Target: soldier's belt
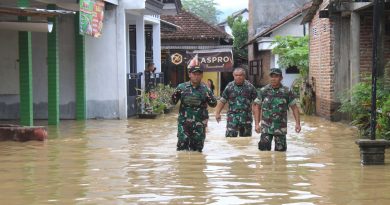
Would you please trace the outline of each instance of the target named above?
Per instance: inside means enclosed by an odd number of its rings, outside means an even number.
[[[201,106],[189,105],[184,105],[181,107],[186,108],[199,108],[197,109],[203,108]]]

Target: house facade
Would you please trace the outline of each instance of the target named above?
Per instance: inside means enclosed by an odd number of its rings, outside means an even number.
[[[129,91],[135,88],[127,86],[131,65],[135,65],[137,72],[142,72],[145,67],[147,56],[151,56],[159,70],[160,54],[160,16],[164,6],[176,5],[174,1],[142,0],[105,0],[104,5],[104,15],[102,35],[98,38],[79,34],[79,14],[56,16],[55,35],[53,42],[48,40],[51,33],[35,32],[24,32],[29,37],[24,40],[19,40],[20,31],[4,30],[0,27],[0,96],[0,120],[20,120],[21,124],[32,125],[34,120],[43,119],[49,119],[49,124],[58,124],[60,119],[77,119],[81,120],[101,118],[108,119],[126,119],[133,104],[129,103]],[[79,4],[76,0],[6,0],[0,2],[0,7],[23,7],[46,8],[50,5],[58,9],[70,9],[78,12]],[[131,28],[135,28],[136,42],[130,42]],[[146,40],[152,41],[151,52],[146,52]],[[4,18],[17,20],[18,15],[11,16],[4,14],[0,18]],[[153,30],[152,38],[147,38],[147,30]],[[31,20],[47,20],[44,18],[33,16]],[[136,45],[136,49],[131,51],[132,45]],[[54,61],[50,61],[50,56],[54,56]],[[50,47],[54,41],[54,46]]]
[[[277,55],[272,54],[272,50],[273,46],[271,45],[274,40],[275,36],[280,35],[285,36],[289,35],[299,37],[301,37],[307,34],[307,25],[301,25],[302,16],[307,7],[308,0],[279,0],[273,1],[253,0],[249,0],[248,40],[249,38],[248,45],[249,76],[249,80],[258,87],[261,87],[269,83],[269,77],[268,75],[270,68],[279,68],[278,59]],[[282,69],[284,73],[283,85],[290,86],[297,77],[299,72],[295,67]]]
[[[316,91],[316,111],[318,115],[327,119],[335,121],[341,120],[343,117],[338,111],[340,104],[340,95],[342,95],[367,76],[371,74],[372,65],[373,15],[373,5],[372,1],[362,1],[314,0],[312,5],[305,16],[303,23],[309,22],[310,26],[309,33],[310,31],[310,77],[311,83]],[[387,1],[382,8],[380,27],[381,32],[379,42],[378,57],[379,68],[378,73],[379,77],[384,77],[384,66],[389,65],[390,57],[390,26],[389,16],[390,6]]]
[[[276,36],[283,36],[302,37],[308,35],[308,24],[301,24],[303,17],[303,13],[308,9],[311,4],[307,3],[302,7],[294,11],[279,21],[278,21],[266,29],[257,34],[251,39],[249,40],[248,44],[256,44],[252,46],[256,48],[256,56],[251,61],[249,66],[250,68],[250,76],[254,84],[262,86],[269,83],[269,75],[268,75],[270,68],[281,68],[278,62],[279,56],[272,53],[272,49],[277,45],[274,44]],[[291,87],[293,83],[299,76],[299,71],[296,66],[292,66],[287,68],[282,68],[283,74],[283,86]],[[259,70],[262,72],[253,72],[253,70]],[[258,69],[259,66],[262,69]]]
[[[165,77],[165,82],[173,86],[177,86],[178,84],[188,80],[187,66],[194,53],[198,53],[199,56],[209,53],[232,53],[232,37],[222,30],[215,26],[209,24],[195,15],[182,9],[176,16],[162,16],[161,19],[170,24],[170,27],[164,26],[162,33],[162,43],[161,47],[162,57],[162,66]],[[213,71],[209,72],[205,70],[203,79],[205,83],[209,78],[214,82],[215,88],[215,94],[219,95],[221,90],[230,79],[232,68],[232,57],[230,57],[229,68],[226,67],[227,72],[220,71],[218,72]],[[202,63],[202,59],[198,62]]]

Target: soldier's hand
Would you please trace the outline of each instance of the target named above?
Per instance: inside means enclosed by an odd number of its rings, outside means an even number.
[[[219,123],[221,120],[221,115],[217,113],[216,112],[215,117],[216,121]]]
[[[299,132],[300,134],[301,128],[300,124],[296,124],[295,126],[295,130],[298,134]]]
[[[255,124],[255,130],[257,134],[258,132],[258,135],[261,131],[261,128],[258,123],[256,126]]]

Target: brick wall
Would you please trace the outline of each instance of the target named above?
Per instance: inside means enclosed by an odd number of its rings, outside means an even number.
[[[249,75],[249,79],[254,85],[259,86],[263,86],[269,83],[269,72],[271,64],[271,52],[270,50],[268,51],[254,51],[252,60],[257,60],[262,63],[261,75],[253,76]]]
[[[262,86],[267,85],[269,82],[269,73],[271,65],[271,51],[261,51],[258,56],[259,60],[262,60],[262,74],[261,79],[259,75],[257,82],[257,83]]]
[[[372,43],[373,35],[372,37],[373,27],[373,19],[371,14],[367,14],[361,17],[360,28],[360,71],[361,75],[365,75],[369,73],[371,73],[372,67]],[[383,47],[384,49],[383,54],[384,62],[383,60],[384,65],[381,66],[387,65],[385,64],[390,61],[390,35],[386,34],[383,40],[384,45]],[[384,18],[389,22],[390,22],[389,18],[389,14]]]
[[[333,26],[334,24],[331,19],[321,18],[320,20],[318,11],[326,7],[329,3],[329,1],[324,1],[310,23],[310,52],[309,54],[310,62],[309,66],[310,70],[309,76],[312,81],[316,92],[316,114],[330,120],[332,120],[336,110],[334,88],[334,70],[335,66],[334,61],[334,44],[335,40],[333,30],[334,32]]]

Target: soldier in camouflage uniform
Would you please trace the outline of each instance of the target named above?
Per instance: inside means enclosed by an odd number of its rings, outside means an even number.
[[[260,100],[257,98],[257,94],[256,89],[249,81],[245,80],[245,70],[241,68],[236,68],[233,73],[234,81],[230,82],[226,87],[222,93],[220,101],[217,106],[215,113],[217,122],[221,121],[221,117],[220,113],[225,104],[228,103],[229,107],[227,114],[227,127],[225,137],[237,137],[239,133],[240,137],[248,137],[252,135],[252,110],[254,113],[255,117],[259,111],[258,105],[260,104]],[[258,123],[260,122],[256,121],[256,130],[259,130]]]
[[[261,122],[261,137],[260,141],[258,145],[259,150],[266,151],[270,151],[271,147],[272,139],[275,138],[275,151],[286,151],[287,149],[286,137],[287,131],[287,113],[289,106],[293,110],[293,114],[296,122],[295,130],[298,134],[301,129],[299,115],[299,111],[297,106],[295,97],[292,91],[288,88],[282,85],[281,82],[283,78],[282,75],[282,70],[275,68],[271,70],[270,75],[271,79],[271,83],[267,85],[260,90],[258,98],[261,102],[261,109],[260,114],[256,117],[259,117]]]
[[[199,67],[191,67],[189,70],[190,81],[178,85],[172,97],[172,103],[176,105],[179,100],[181,101],[178,120],[178,131],[177,135],[178,139],[177,146],[177,151],[184,150],[197,151],[201,152],[203,148],[205,139],[205,128],[208,117],[207,105],[214,108],[217,104],[217,100],[205,84],[201,83],[201,80],[203,76],[203,70]]]

